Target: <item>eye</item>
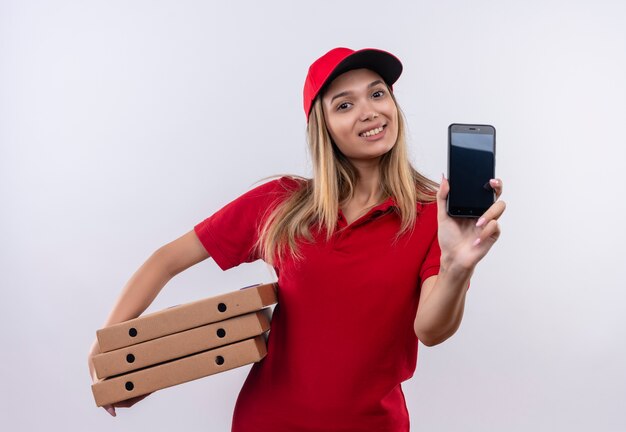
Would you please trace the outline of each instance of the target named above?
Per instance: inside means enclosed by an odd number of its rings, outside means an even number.
[[[337,111],[340,111],[345,110],[349,108],[351,104],[348,102],[343,102],[337,106]]]
[[[384,90],[376,90],[372,95],[373,98],[378,98],[383,97],[385,93]]]

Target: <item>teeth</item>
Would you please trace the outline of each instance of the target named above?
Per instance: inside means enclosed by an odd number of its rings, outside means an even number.
[[[383,127],[379,127],[365,132],[360,134],[361,136],[366,137],[372,136],[377,134],[383,131]]]

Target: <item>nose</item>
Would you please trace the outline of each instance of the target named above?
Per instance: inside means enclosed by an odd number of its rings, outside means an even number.
[[[378,117],[379,115],[376,110],[372,107],[368,105],[368,106],[364,107],[360,117],[361,121],[365,121],[372,120]]]

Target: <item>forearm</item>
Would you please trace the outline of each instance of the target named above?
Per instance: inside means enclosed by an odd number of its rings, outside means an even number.
[[[124,287],[103,326],[105,327],[137,317],[147,308],[165,285],[172,277],[165,264],[164,251],[161,249],[153,253],[137,271],[133,275]],[[89,355],[89,365],[92,378],[96,381],[91,357],[101,352],[96,338],[91,347]]]
[[[193,229],[182,236],[155,251],[133,275],[124,287],[103,326],[108,326],[135,318],[145,311],[165,285],[177,274],[210,257],[198,239]]]
[[[420,305],[416,315],[414,329],[418,339],[427,346],[431,346],[441,343],[453,335],[459,327],[462,320],[467,289],[472,270],[457,267],[453,265],[442,265],[434,287],[430,291],[427,298],[420,300]]]
[[[137,271],[132,276],[126,284],[119,296],[104,325],[105,327],[137,317],[146,310],[156,297],[161,290],[173,276],[167,270],[165,259],[165,253],[163,249],[159,249],[151,255]]]
[[[170,243],[160,248],[149,257],[146,261],[133,275],[123,289],[104,324],[105,327],[137,317],[146,310],[161,290],[174,276],[195,264],[210,257],[192,230]],[[100,352],[97,340],[93,341],[88,357],[88,363],[94,382],[97,381],[94,371],[92,357]]]

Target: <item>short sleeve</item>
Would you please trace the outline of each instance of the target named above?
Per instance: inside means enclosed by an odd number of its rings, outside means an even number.
[[[438,275],[440,267],[440,260],[441,252],[438,241],[437,231],[435,229],[435,235],[434,235],[428,250],[426,256],[420,269],[420,284],[431,276]]]
[[[435,276],[439,274],[440,261],[441,257],[441,250],[439,247],[439,243],[437,229],[437,216],[436,205],[431,205],[428,212],[424,212],[424,217],[427,217],[428,230],[431,234],[431,238],[430,245],[420,269],[420,285],[427,279],[432,276]]]
[[[440,266],[441,250],[438,241],[438,228],[436,215],[435,211],[434,217],[429,220],[433,227],[433,236],[424,260],[420,269],[420,286],[427,279],[432,276],[439,274]],[[468,282],[467,290],[471,284]]]
[[[245,262],[253,262],[260,258],[254,248],[260,228],[273,209],[293,191],[297,185],[297,181],[286,176],[263,184],[245,193],[219,210],[211,216],[195,226],[194,231],[209,254],[222,269],[226,270]]]

